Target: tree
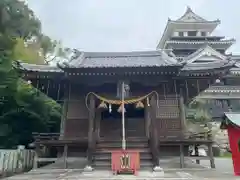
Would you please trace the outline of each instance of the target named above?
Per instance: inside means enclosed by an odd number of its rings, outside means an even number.
[[[52,40],[49,36],[43,35],[39,38],[39,43],[41,44],[42,52],[43,56],[45,60],[45,63],[48,64],[55,61],[59,61],[55,58],[60,57],[58,58],[68,59],[68,55],[72,52],[70,48],[65,48],[60,41]]]
[[[16,43],[13,50],[13,60],[20,60],[27,63],[40,64],[44,64],[44,58],[41,53],[41,49],[37,43],[33,42],[26,42],[22,39],[21,38],[17,38],[16,41]]]
[[[1,17],[0,27],[0,31],[1,33],[10,35],[12,37],[19,37],[25,39],[29,39],[33,37],[38,37],[41,33],[41,24],[39,20],[37,19],[32,10],[28,8],[28,7],[24,2],[16,0],[1,0],[0,3],[0,10],[1,14],[0,19]]]
[[[13,68],[14,60],[19,59],[23,59],[27,62],[31,62],[36,58],[36,62],[41,60],[39,53],[41,52],[41,47],[37,40],[38,40],[41,35],[41,25],[39,20],[34,15],[34,14],[24,3],[17,0],[0,0],[1,19],[0,24],[0,103],[0,146],[3,148],[10,148],[20,144],[26,145],[32,141],[31,133],[34,131],[56,131],[59,125],[61,108],[57,103],[21,79],[17,71]]]

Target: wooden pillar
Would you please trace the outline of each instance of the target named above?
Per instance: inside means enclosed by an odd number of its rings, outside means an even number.
[[[150,124],[151,124],[150,120],[151,122],[150,111],[150,102],[148,97],[145,102],[145,107],[144,105],[145,111],[145,129],[146,135],[149,139],[150,135],[150,131],[149,133],[150,129]]]
[[[186,94],[186,102],[190,101],[189,100],[189,93],[188,86],[188,82],[189,81],[185,80],[185,86],[186,90],[185,88]]]
[[[70,83],[66,89],[64,89],[64,98],[62,108],[62,115],[61,119],[60,132],[60,140],[64,138],[66,125],[67,118],[68,108],[70,100],[71,88],[71,86]]]
[[[153,144],[152,150],[154,151],[153,154],[154,164],[155,166],[159,166],[159,139],[157,129],[157,117],[156,119],[157,112],[156,114],[157,110],[156,103],[157,100],[155,96],[152,96],[150,101],[151,111],[151,125],[152,135],[151,140]]]
[[[195,156],[198,157],[199,157],[199,149],[197,144],[195,144],[194,148],[195,152]],[[200,164],[200,160],[198,158],[196,161],[196,164]]]
[[[184,168],[184,145],[182,144],[180,144],[180,168]]]
[[[94,134],[94,126],[95,110],[95,97],[92,95],[90,95],[89,100],[89,121],[88,138],[88,165],[90,165],[91,167],[92,161],[94,148],[95,144],[94,145],[95,138],[93,132]]]
[[[216,168],[215,165],[214,157],[212,147],[212,143],[209,143],[208,145],[208,149],[210,160],[210,164],[211,168]]]
[[[181,127],[183,134],[183,136],[186,129],[186,115],[185,108],[184,99],[181,93],[180,97],[179,102],[180,109],[180,113],[181,119],[180,118],[181,122]]]
[[[101,110],[99,109],[97,110],[96,111],[95,126],[96,136],[98,137],[96,137],[98,141],[100,138],[100,130],[101,116]]]
[[[63,156],[64,160],[64,168],[67,169],[67,162],[68,150],[68,146],[66,143],[64,146]]]

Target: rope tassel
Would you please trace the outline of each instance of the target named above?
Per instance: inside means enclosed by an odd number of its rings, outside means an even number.
[[[139,109],[140,109],[144,108],[144,104],[140,101],[139,100],[136,104],[136,108]]]
[[[117,111],[120,113],[121,113],[123,108],[122,109],[123,105],[120,105]],[[124,108],[124,112],[126,112],[125,106]]]
[[[99,104],[98,108],[101,109],[107,109],[107,104],[103,101]]]

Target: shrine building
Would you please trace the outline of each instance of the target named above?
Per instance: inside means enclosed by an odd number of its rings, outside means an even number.
[[[200,139],[188,133],[186,126],[186,113],[185,108],[194,98],[198,97],[209,100],[212,116],[217,119],[230,108],[234,108],[233,104],[239,102],[240,88],[240,56],[225,53],[235,43],[235,39],[227,39],[223,36],[213,36],[214,30],[220,24],[220,20],[207,20],[196,14],[188,7],[183,16],[176,20],[168,19],[164,32],[155,50],[149,51],[121,52],[79,52],[74,59],[64,63],[60,63],[56,66],[28,64],[19,62],[19,67],[25,80],[31,81],[33,86],[57,101],[62,105],[62,115],[60,133],[47,135],[40,131],[36,136],[36,149],[43,146],[49,148],[56,148],[59,154],[51,160],[55,161],[61,157],[80,157],[84,153],[88,160],[88,165],[96,168],[111,168],[111,149],[122,149],[123,128],[126,141],[126,149],[136,149],[140,154],[140,168],[160,166],[161,158],[170,156],[178,157],[182,168],[184,167],[184,157],[189,155],[187,151],[190,145],[205,144],[209,147],[209,157],[212,167],[215,167],[212,152],[212,140],[210,136]],[[124,114],[124,126],[122,117]],[[38,159],[44,158],[39,155]]]

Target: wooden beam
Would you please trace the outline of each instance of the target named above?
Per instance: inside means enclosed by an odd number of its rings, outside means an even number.
[[[57,158],[38,158],[38,162],[53,162],[59,159]]]

